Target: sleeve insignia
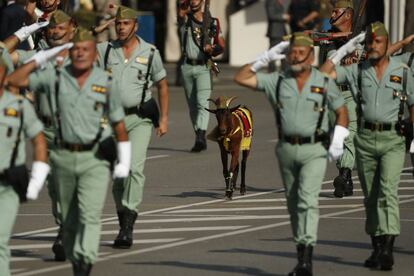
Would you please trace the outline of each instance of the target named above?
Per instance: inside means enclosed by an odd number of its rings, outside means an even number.
[[[311,91],[312,93],[323,94],[325,93],[325,89],[323,87],[311,86]]]
[[[102,86],[94,85],[92,85],[92,91],[97,93],[104,94],[105,94],[107,90],[106,87]]]
[[[19,112],[16,109],[12,108],[5,108],[4,111],[4,116],[9,117],[17,117],[19,116]]]
[[[148,58],[142,57],[137,57],[135,61],[138,63],[143,64],[148,64]]]
[[[402,82],[402,78],[398,76],[394,75],[391,75],[390,77],[390,81],[396,83],[401,84]]]

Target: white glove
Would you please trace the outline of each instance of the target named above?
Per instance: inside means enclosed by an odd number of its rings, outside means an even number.
[[[251,71],[256,72],[262,68],[268,65],[272,61],[284,59],[286,56],[282,54],[281,53],[289,47],[290,43],[290,42],[286,41],[282,41],[268,50],[264,52],[258,56],[256,58],[251,66]]]
[[[334,133],[332,141],[330,146],[328,152],[329,161],[336,160],[343,154],[344,142],[345,138],[349,135],[349,130],[346,128],[342,126],[338,125],[336,125],[334,131]]]
[[[32,166],[31,176],[30,179],[26,195],[27,199],[34,200],[36,200],[43,186],[47,176],[50,170],[50,168],[48,164],[40,161],[35,161]]]
[[[70,49],[73,45],[72,41],[63,45],[46,50],[42,50],[38,52],[30,58],[23,63],[26,64],[32,61],[35,61],[37,67],[44,67],[48,61],[52,59],[57,56],[60,52],[66,49]]]
[[[123,142],[118,142],[117,145],[118,160],[119,160],[118,164],[115,166],[113,174],[113,178],[125,178],[129,175],[131,160],[131,143],[130,141],[127,141]]]
[[[342,59],[349,54],[355,51],[359,46],[365,39],[366,33],[364,32],[348,41],[346,44],[341,47],[333,54],[329,58],[335,65],[339,64]]]
[[[32,24],[28,26],[24,26],[22,27],[13,34],[19,39],[20,43],[21,42],[25,41],[30,35],[34,33],[41,28],[42,28],[48,25],[50,23],[47,21],[43,22],[40,22]]]

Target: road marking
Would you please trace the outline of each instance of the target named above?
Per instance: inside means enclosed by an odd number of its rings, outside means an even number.
[[[401,191],[410,190],[414,190],[414,187],[399,187],[398,190]],[[334,189],[323,189],[322,188],[321,193],[333,193]],[[362,192],[362,189],[353,189],[354,192]],[[348,198],[346,197],[342,198],[344,199]]]
[[[53,244],[54,243],[42,243],[38,244],[31,244],[11,245],[9,246],[10,250],[19,250],[28,249],[32,251],[34,250],[32,249],[40,249],[51,248]],[[168,239],[145,239],[133,240],[134,244],[144,244],[161,243],[165,243],[178,241],[183,239],[185,238],[172,238]],[[100,245],[104,245],[113,244],[113,241],[102,241],[101,240]]]
[[[153,155],[155,156],[150,156],[145,159],[148,160],[163,158],[168,157],[169,157],[169,155]]]
[[[285,206],[276,206],[274,207],[257,207],[235,208],[215,208],[201,209],[179,210],[167,212],[172,214],[179,213],[195,213],[204,212],[220,212],[241,211],[255,211],[276,210],[284,210],[288,208]],[[363,205],[359,204],[346,204],[344,205],[319,205],[320,210],[321,209],[342,208],[355,208]]]
[[[351,220],[366,220],[366,217],[329,217],[324,219],[334,219]],[[414,219],[400,219],[400,222],[414,222]]]
[[[286,202],[286,198],[274,198],[272,199],[240,199],[236,201],[232,201],[226,202],[226,204],[253,203],[260,203],[281,202]],[[364,199],[364,196],[348,196],[343,198],[329,197],[319,197],[318,201],[323,201],[344,200],[357,200]],[[399,199],[406,198],[410,198],[414,197],[414,195],[399,195]],[[359,190],[361,189],[354,189],[354,191]]]
[[[289,215],[259,215],[257,216],[253,215],[249,215],[247,216],[224,216],[216,217],[218,216],[208,217],[188,217],[184,218],[162,219],[150,219],[142,220],[144,219],[137,220],[136,224],[155,223],[164,223],[187,222],[193,222],[216,221],[221,221],[244,220],[253,220],[272,219],[289,218]],[[103,225],[117,224],[117,222],[108,222]]]
[[[27,262],[43,260],[44,261],[53,261],[54,259],[54,257],[50,256],[34,256],[30,257],[11,257],[9,261],[14,263],[17,262]],[[98,255],[99,256],[101,257],[104,256],[111,254],[111,252],[99,252]]]
[[[118,258],[127,257],[140,254],[162,250],[195,243],[237,235],[253,232],[285,226],[290,225],[290,221],[286,221],[277,223],[244,229],[207,236],[193,239],[175,242],[168,244],[161,245],[142,249],[135,250],[122,253],[109,255],[107,257],[99,258],[96,262],[102,262],[107,261]],[[71,267],[71,264],[64,264],[45,268],[15,275],[16,276],[29,276],[56,271]],[[345,214],[360,212],[365,210],[365,207],[355,209],[331,213],[319,216],[322,218],[327,218],[333,216],[339,216]],[[409,200],[400,201],[400,204],[414,202],[414,199],[407,199]]]

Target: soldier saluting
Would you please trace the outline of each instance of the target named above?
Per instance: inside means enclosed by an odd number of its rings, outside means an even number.
[[[389,44],[388,33],[383,23],[377,22],[368,26],[366,35],[362,33],[348,42],[326,61],[321,70],[336,78],[339,83],[348,83],[357,99],[358,121],[358,128],[355,140],[356,158],[358,173],[365,199],[366,218],[365,231],[371,238],[373,249],[371,256],[365,261],[365,266],[371,268],[379,268],[383,270],[391,270],[394,264],[393,253],[394,238],[400,234],[400,224],[398,194],[398,189],[400,174],[404,164],[405,154],[405,144],[403,123],[404,105],[410,106],[411,123],[414,118],[414,79],[407,66],[388,54]],[[358,43],[362,43],[365,40],[368,59],[362,63],[345,66],[339,66],[341,58],[354,51]],[[409,151],[414,153],[414,145]]]
[[[203,11],[203,5],[205,1],[209,4],[209,0],[193,0],[188,1],[180,1],[178,17],[179,30],[183,55],[183,61],[181,67],[181,71],[184,87],[186,97],[189,108],[190,117],[195,134],[195,143],[191,151],[198,152],[206,150],[207,146],[205,136],[208,125],[209,117],[209,113],[204,109],[208,107],[208,99],[210,98],[212,90],[211,69],[218,70],[210,58],[220,55],[224,50],[224,39],[221,34],[219,20],[211,17],[208,10]]]
[[[298,264],[289,275],[293,276],[302,275],[312,275],[312,252],[317,240],[317,233],[319,213],[318,206],[318,199],[326,169],[328,152],[331,159],[336,159],[343,153],[343,141],[349,133],[346,127],[348,123],[347,111],[342,97],[334,81],[311,66],[314,60],[313,40],[306,33],[294,33],[290,42],[282,42],[262,54],[251,64],[247,64],[236,73],[235,80],[239,84],[265,93],[275,112],[279,135],[279,141],[276,147],[276,152],[283,181],[292,228],[294,240],[297,246]],[[270,62],[283,57],[280,53],[289,46],[287,57],[289,69],[282,73],[265,74],[256,72]],[[333,140],[327,153],[327,147],[329,143],[327,112],[325,112],[328,107],[336,113],[337,117]]]

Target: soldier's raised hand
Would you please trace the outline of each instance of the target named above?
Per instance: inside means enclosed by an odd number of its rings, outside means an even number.
[[[26,64],[30,62],[35,61],[37,67],[43,67],[50,60],[54,58],[62,51],[66,49],[70,49],[73,45],[74,44],[70,42],[63,45],[46,50],[42,50],[38,52],[29,59],[24,62]]]
[[[25,41],[30,35],[34,33],[41,28],[42,28],[48,25],[50,23],[47,21],[43,22],[39,22],[32,24],[28,26],[24,26],[22,27],[13,34],[18,38],[20,42]]]
[[[336,125],[334,131],[334,133],[331,144],[328,151],[328,156],[330,161],[335,160],[336,160],[343,154],[344,142],[345,138],[349,135],[349,130],[346,128],[342,126],[338,125]]]
[[[335,65],[340,63],[341,60],[346,56],[351,53],[355,51],[361,43],[365,40],[366,35],[365,31],[357,36],[348,41],[346,44],[341,47],[332,55],[329,58]]]
[[[119,161],[117,165],[115,166],[113,174],[113,178],[124,178],[128,177],[130,169],[131,159],[131,142],[129,141],[124,141],[122,142],[118,142],[117,145],[118,161]]]
[[[287,41],[282,41],[268,50],[257,56],[252,65],[251,66],[251,71],[256,72],[262,68],[266,66],[271,62],[277,60],[283,59],[286,57],[284,54],[280,54],[284,51],[289,47],[289,42]]]

